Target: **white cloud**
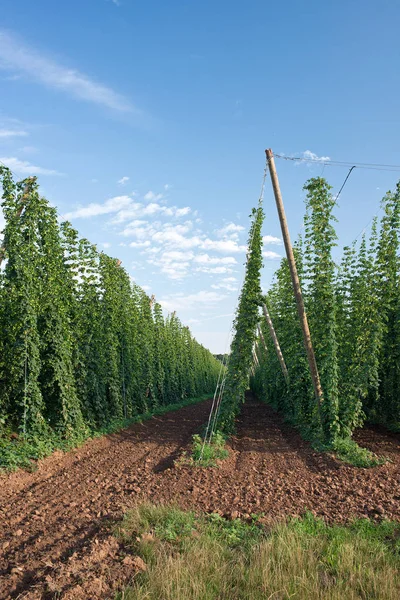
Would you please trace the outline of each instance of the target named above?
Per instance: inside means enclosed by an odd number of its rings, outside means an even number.
[[[167,184],[164,185],[164,190],[167,191],[171,188],[171,185],[167,183]]]
[[[133,201],[131,196],[125,195],[107,199],[104,203],[93,203],[68,213],[67,218],[87,218],[103,214],[107,214],[116,213],[112,221],[113,224],[123,223],[124,221],[133,220],[120,234],[127,236],[136,236],[137,226],[146,224],[147,221],[138,222],[141,217],[151,217],[159,214],[168,217],[181,216],[176,206],[169,207],[153,202],[146,205]],[[152,234],[156,233],[156,230],[152,230]]]
[[[113,223],[121,223],[128,220],[139,218],[145,216],[153,216],[157,214],[168,217],[181,217],[188,213],[185,209],[179,209],[175,206],[170,207],[154,202],[145,205],[139,202],[132,202],[123,210],[119,211],[115,218],[113,219]],[[124,235],[130,235],[126,229],[121,233]]]
[[[280,238],[270,235],[266,235],[262,237],[264,245],[280,245],[282,244],[282,240]]]
[[[194,254],[180,251],[167,251],[163,253],[162,258],[167,261],[192,260]]]
[[[221,266],[212,267],[206,266],[202,266],[196,269],[197,272],[201,272],[209,274],[222,274],[231,273],[232,271],[231,267]]]
[[[221,237],[228,236],[233,233],[237,233],[243,231],[245,228],[243,226],[232,223],[230,223],[225,226],[217,231],[218,235],[223,236]]]
[[[101,242],[101,246],[106,249],[110,248],[111,247],[111,243],[107,242],[103,242],[102,244]]]
[[[213,250],[223,252],[234,252],[232,253],[241,252],[246,252],[246,246],[239,246],[235,240],[212,240],[208,238],[201,243],[201,248],[207,250]]]
[[[324,162],[327,162],[331,160],[329,156],[323,156],[319,157],[318,155],[314,153],[309,150],[303,151],[303,155],[304,159],[308,160]]]
[[[188,215],[191,211],[191,208],[189,207],[185,207],[178,209],[175,211],[175,215],[176,217],[180,217]]]
[[[173,212],[172,209],[166,207],[155,202],[152,202],[143,208],[143,214],[146,215],[152,215],[158,212],[162,212],[168,215],[168,216],[172,216]]]
[[[157,201],[162,199],[163,198],[163,194],[156,194],[152,191],[150,190],[144,195],[144,199],[147,201]]]
[[[128,245],[131,247],[136,248],[147,248],[151,246],[151,242],[147,240],[148,241],[140,242],[132,242]]]
[[[122,177],[117,183],[120,185],[123,185],[127,183],[128,182],[130,178],[127,176]]]
[[[151,264],[159,266],[162,272],[167,275],[171,279],[181,279],[185,277],[190,267],[190,262],[194,255],[191,253],[179,251],[166,251],[156,258],[152,258],[147,261]]]
[[[152,240],[156,243],[165,245],[171,248],[174,248],[182,250],[187,250],[192,249],[201,245],[202,241],[198,235],[186,236],[192,228],[192,224],[191,221],[186,221],[183,225],[177,225],[165,224],[161,229],[152,235]]]
[[[163,308],[168,311],[179,310],[190,310],[201,307],[213,307],[227,297],[226,295],[215,292],[207,291],[200,291],[196,293],[187,295],[181,294],[176,294],[167,296],[160,300],[160,303]]]
[[[2,30],[0,34],[0,68],[15,71],[19,74],[23,73],[28,77],[49,87],[63,90],[76,97],[90,102],[105,106],[114,110],[123,112],[132,111],[133,107],[128,100],[108,87],[95,81],[86,75],[78,71],[59,64],[52,59],[38,52],[9,32]]]
[[[266,250],[265,249],[262,253],[262,255],[265,259],[270,260],[275,260],[283,258],[277,253],[272,251]]]
[[[62,176],[63,174],[55,170],[45,168],[33,165],[27,161],[21,160],[15,157],[1,157],[0,162],[4,164],[8,167],[14,172],[18,174],[31,175],[53,175]]]
[[[237,290],[237,279],[234,277],[225,277],[220,280],[217,284],[213,284],[212,283],[211,288],[216,289],[225,289],[232,292]]]
[[[29,134],[25,131],[21,130],[1,129],[0,130],[0,138],[19,137],[27,136]]]
[[[78,208],[77,210],[67,213],[62,217],[65,219],[90,218],[95,216],[117,212],[121,210],[125,206],[130,205],[131,199],[129,196],[118,196],[107,200],[104,204],[92,203],[85,207]]]
[[[238,263],[234,257],[211,257],[207,254],[201,254],[194,257],[194,262],[197,263],[207,265],[217,265],[219,264],[230,265]]]

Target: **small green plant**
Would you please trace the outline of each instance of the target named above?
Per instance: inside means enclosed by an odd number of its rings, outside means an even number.
[[[229,453],[226,447],[226,438],[221,432],[217,431],[212,434],[211,440],[204,443],[204,439],[199,434],[195,434],[192,439],[192,450],[189,457],[185,451],[176,462],[177,465],[186,465],[202,467],[213,467],[218,465],[217,461],[222,460],[228,457]]]

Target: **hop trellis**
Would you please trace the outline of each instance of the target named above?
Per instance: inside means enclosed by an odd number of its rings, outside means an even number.
[[[97,428],[112,421],[213,391],[218,375],[220,363],[193,338],[188,328],[183,326],[175,314],[164,318],[159,304],[148,297],[140,287],[134,284],[118,260],[98,251],[88,240],[81,238],[68,222],[59,225],[56,211],[40,194],[35,177],[15,184],[9,169],[0,167],[3,192],[2,206],[6,222],[0,259],[4,268],[0,273],[0,427],[18,428],[23,435],[44,439],[56,433],[67,439],[82,438],[89,428]]]
[[[255,375],[250,379],[254,391],[284,413],[286,418],[314,436],[320,432],[324,439],[333,442],[339,438],[346,438],[367,420],[393,428],[400,426],[400,184],[382,199],[383,216],[380,222],[374,221],[369,239],[364,234],[360,243],[344,249],[343,258],[339,267],[333,261],[332,250],[336,243],[334,208],[335,202],[325,178],[313,178],[306,183],[305,239],[300,238],[294,250],[325,400],[320,411],[315,401],[310,375],[301,341],[301,330],[297,315],[287,260],[283,259],[267,298],[268,305],[286,362],[290,378],[288,386],[283,376],[265,324],[262,328],[268,351],[261,354],[260,364],[255,366]]]

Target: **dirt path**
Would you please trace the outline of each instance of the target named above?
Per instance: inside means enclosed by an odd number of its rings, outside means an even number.
[[[267,406],[249,398],[238,422],[238,435],[232,439],[230,457],[217,468],[205,470],[174,466],[174,460],[190,442],[192,436],[206,420],[211,404],[207,402],[158,417],[120,433],[89,442],[85,446],[66,455],[59,453],[42,462],[34,474],[20,472],[0,479],[0,598],[64,598],[69,600],[112,597],[113,589],[130,576],[136,567],[128,551],[109,534],[109,526],[135,501],[144,498],[156,501],[175,500],[182,506],[237,516],[264,512],[267,520],[302,513],[307,509],[330,520],[341,522],[355,516],[386,517],[400,520],[400,437],[376,430],[363,430],[356,435],[359,443],[389,457],[392,462],[368,471],[344,466],[329,456],[316,453]]]

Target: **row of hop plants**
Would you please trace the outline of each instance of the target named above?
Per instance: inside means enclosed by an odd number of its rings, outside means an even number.
[[[248,241],[247,256],[244,281],[240,295],[233,325],[233,336],[227,366],[223,396],[216,426],[219,431],[229,435],[234,430],[236,417],[240,410],[241,405],[245,400],[245,394],[249,384],[249,375],[253,360],[252,350],[254,345],[257,326],[259,319],[259,310],[262,300],[260,277],[262,266],[262,228],[264,216],[261,200],[258,206],[253,209],[251,216],[251,224]]]
[[[306,358],[287,260],[283,259],[265,300],[276,330],[290,377],[288,385],[283,376],[265,322],[261,322],[268,349],[258,346],[258,365],[251,380],[251,387],[259,397],[270,403],[312,439],[320,439],[337,447],[343,442],[350,439],[353,431],[367,421],[395,429],[400,428],[400,182],[394,192],[388,192],[382,200],[382,218],[374,221],[369,235],[364,234],[359,241],[344,249],[340,264],[335,263],[332,253],[337,243],[334,212],[335,199],[326,180],[322,178],[312,178],[305,184],[306,208],[303,239],[299,239],[294,249],[323,392],[323,401],[320,406],[316,403]]]
[[[161,307],[133,282],[118,260],[98,251],[87,239],[81,239],[69,222],[59,223],[57,212],[40,194],[36,178],[31,178],[15,183],[8,168],[0,167],[3,192],[2,208],[5,220],[1,253],[0,288],[0,441],[12,431],[27,439],[46,440],[54,436],[71,441],[83,439],[89,432],[106,426],[116,420],[127,419],[188,398],[201,396],[214,390],[221,364],[193,338],[188,328],[183,326],[174,313],[164,318]]]

